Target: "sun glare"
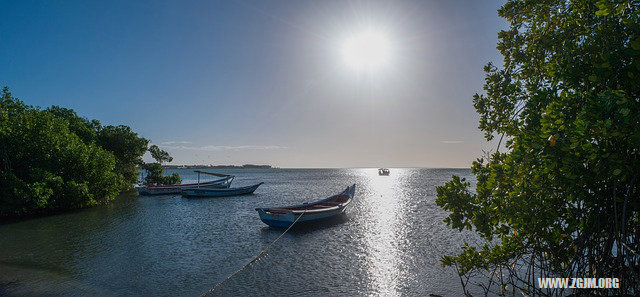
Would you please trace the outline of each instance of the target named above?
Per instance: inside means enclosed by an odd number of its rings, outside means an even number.
[[[341,51],[342,57],[346,65],[353,70],[371,72],[375,71],[388,64],[391,54],[391,44],[387,35],[385,32],[374,30],[367,30],[346,39],[342,45]]]

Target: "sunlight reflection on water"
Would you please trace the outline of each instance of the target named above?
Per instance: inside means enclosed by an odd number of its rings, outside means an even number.
[[[397,188],[403,174],[403,170],[394,170],[390,176],[379,176],[376,169],[362,169],[366,185],[363,185],[369,192],[364,195],[365,203],[368,207],[369,219],[367,223],[367,244],[370,255],[368,262],[369,271],[374,277],[375,291],[387,296],[398,296],[397,281],[401,273],[398,264],[400,260],[397,247],[399,234],[398,221],[402,219],[401,206],[403,199],[402,194]]]

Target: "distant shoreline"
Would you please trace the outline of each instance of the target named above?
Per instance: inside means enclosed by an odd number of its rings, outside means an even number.
[[[270,165],[262,165],[246,164],[241,166],[235,165],[163,165],[163,168],[168,169],[248,169],[246,168],[253,169],[272,169],[277,168]]]

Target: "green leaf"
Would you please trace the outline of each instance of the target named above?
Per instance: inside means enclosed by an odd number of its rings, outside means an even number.
[[[630,110],[628,108],[624,108],[619,111],[623,116],[627,116],[629,114]]]

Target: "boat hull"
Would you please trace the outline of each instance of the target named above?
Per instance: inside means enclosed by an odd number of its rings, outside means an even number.
[[[346,207],[342,207],[336,210],[319,213],[304,213],[296,214],[292,213],[284,214],[271,214],[264,211],[259,211],[259,215],[262,222],[272,227],[281,228],[285,228],[291,226],[295,222],[298,224],[306,224],[320,222],[324,221],[329,220],[344,213]],[[296,222],[296,221],[300,216],[300,219]]]
[[[233,196],[246,195],[254,193],[257,188],[264,183],[260,183],[252,186],[238,188],[215,189],[207,188],[187,188],[182,190],[181,194],[185,197],[224,197]]]

